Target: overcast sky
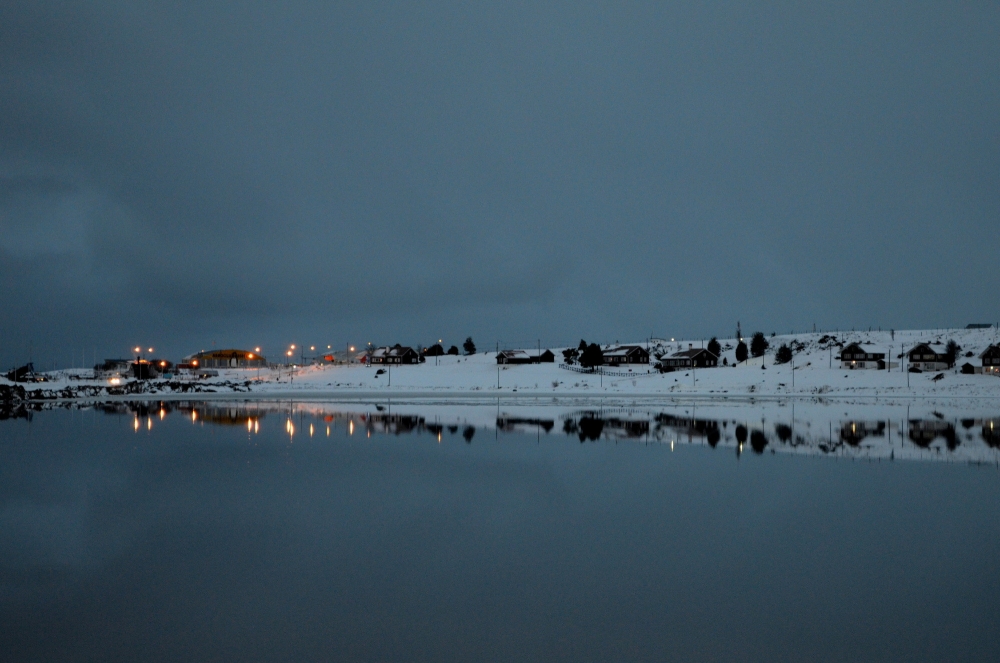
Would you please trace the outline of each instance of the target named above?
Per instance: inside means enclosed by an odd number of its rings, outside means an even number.
[[[526,3],[142,2],[4,1],[0,15],[0,365],[32,357],[44,365],[123,355],[138,342],[172,358],[209,347],[261,347],[274,358],[289,344],[456,343],[471,334],[480,346],[640,339],[732,335],[738,319],[746,330],[954,326],[998,320],[1000,239],[1000,5],[989,3]]]

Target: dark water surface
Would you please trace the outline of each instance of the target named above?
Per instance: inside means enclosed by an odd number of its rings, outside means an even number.
[[[159,419],[155,410],[110,417],[95,411],[45,411],[28,420],[0,421],[0,661],[718,661],[1000,660],[1000,475],[996,466],[912,461],[881,462],[789,454],[736,454],[732,448],[600,439],[584,443],[570,434],[424,425],[419,434],[394,435],[323,417],[217,420],[191,413]]]

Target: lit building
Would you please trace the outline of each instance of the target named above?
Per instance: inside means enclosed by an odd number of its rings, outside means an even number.
[[[236,349],[225,349],[221,350],[204,351],[185,357],[181,365],[186,368],[201,369],[205,368],[224,369],[228,368],[243,369],[266,368],[267,364],[266,358],[256,352]]]

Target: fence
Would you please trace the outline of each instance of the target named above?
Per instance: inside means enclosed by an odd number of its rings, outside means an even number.
[[[579,373],[586,374],[601,375],[613,377],[629,377],[633,378],[644,377],[651,377],[658,374],[648,369],[646,373],[631,371],[622,371],[610,370],[599,367],[586,368],[564,364],[559,364],[557,367]]]

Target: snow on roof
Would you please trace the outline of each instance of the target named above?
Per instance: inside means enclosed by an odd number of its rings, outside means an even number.
[[[670,356],[673,357],[685,357],[689,358],[694,357],[702,353],[707,353],[712,354],[707,349],[697,348],[689,348],[691,349],[676,352]]]
[[[887,349],[867,344],[855,343],[851,343],[843,348],[842,352],[845,352],[852,348],[857,348],[862,352],[868,354],[885,353]]]
[[[628,345],[626,346],[620,346],[603,351],[603,356],[624,356],[637,349],[642,351],[643,347],[636,345]]]

